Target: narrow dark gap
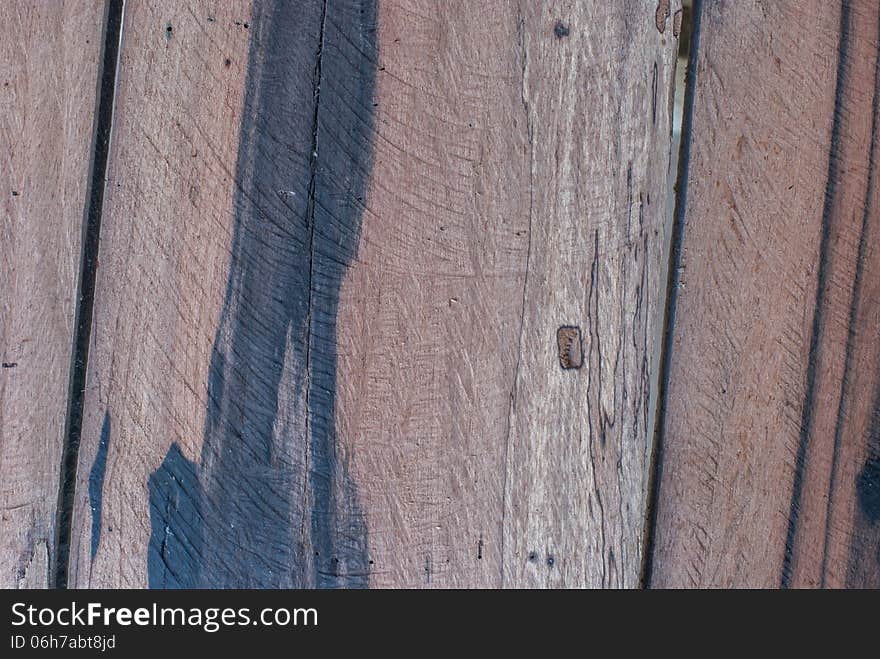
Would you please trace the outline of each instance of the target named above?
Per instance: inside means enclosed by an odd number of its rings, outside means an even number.
[[[67,408],[55,529],[54,554],[49,576],[50,585],[55,588],[67,588],[72,518],[75,495],[77,464],[82,426],[84,394],[94,300],[100,229],[113,116],[118,59],[125,0],[108,0],[105,11],[102,54],[97,86],[96,110],[93,133],[91,162],[83,224],[82,243]]]
[[[685,0],[683,9],[675,87],[675,109],[673,123],[673,165],[677,165],[677,176],[672,180],[669,197],[671,206],[671,227],[662,346],[660,358],[658,392],[645,528],[642,570],[640,584],[642,588],[651,588],[657,507],[663,464],[663,432],[665,421],[671,350],[681,263],[681,247],[687,191],[696,76],[696,62],[699,46],[702,0]]]

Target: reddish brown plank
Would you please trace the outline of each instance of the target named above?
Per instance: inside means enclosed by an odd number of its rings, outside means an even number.
[[[880,220],[877,177],[878,65],[880,58],[880,9],[875,1],[765,3],[749,0],[735,3],[701,3],[690,155],[676,286],[651,584],[658,586],[878,586],[878,491],[880,483],[878,424],[880,379],[880,271],[877,251]]]

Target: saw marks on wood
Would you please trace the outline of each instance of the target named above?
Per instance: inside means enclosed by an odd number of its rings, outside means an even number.
[[[69,585],[89,587],[634,587],[645,565],[648,586],[880,586],[880,191],[880,9],[873,0],[697,2],[678,219],[670,266],[667,219],[674,70],[684,14],[679,0],[579,1],[273,0],[127,0],[116,80],[102,85],[104,3],[5,3],[0,10],[8,34],[0,46],[3,229],[0,276],[0,586]],[[659,441],[653,509],[647,506],[655,424]],[[112,114],[112,138],[105,175],[102,153]],[[97,258],[88,242],[101,222]],[[88,355],[83,392],[76,367]]]
[[[50,559],[54,552],[54,532],[73,346],[82,231],[87,202],[90,159],[104,15],[103,2],[93,1],[55,3],[35,2],[2,3],[0,13],[4,34],[0,44],[0,194],[2,201],[0,253],[0,461],[0,587],[46,587],[50,582]]]
[[[356,251],[372,154],[373,91],[375,72],[376,7],[372,0],[266,6],[256,12],[238,162],[241,184],[227,294],[213,351],[209,385],[210,404],[201,456],[200,481],[205,490],[198,584],[206,586],[297,587],[360,587],[368,585],[369,567],[365,522],[357,484],[350,474],[348,457],[338,450],[336,438],[337,374],[336,319],[342,278]]]
[[[335,326],[341,278],[356,249],[372,146],[375,2],[239,3],[189,3],[129,4],[126,15],[113,155],[96,300],[96,319],[80,470],[75,536],[80,538],[71,582],[91,586],[126,585],[161,587],[310,587],[367,585],[369,572],[365,531],[355,486],[335,439],[336,355]],[[100,533],[94,532],[96,497],[102,511]],[[103,472],[103,488],[86,475]]]
[[[878,59],[880,11],[874,1],[853,0],[841,2],[703,3],[697,62],[690,165],[677,286],[662,451],[652,586],[880,586],[878,511],[878,401],[880,397],[880,273],[878,255],[880,193],[877,185]]]
[[[468,2],[427,2],[379,3],[379,69],[376,80],[375,150],[359,249],[341,288],[338,328],[339,362],[337,415],[341,448],[349,453],[365,516],[373,585],[407,587],[496,586],[500,584],[504,438],[528,241],[527,127],[520,97],[519,13],[515,7],[500,2],[493,12]]]

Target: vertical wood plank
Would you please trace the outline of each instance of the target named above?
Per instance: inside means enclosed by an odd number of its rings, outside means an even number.
[[[0,197],[3,201],[0,262],[0,490],[0,587],[46,587],[50,582],[50,561],[54,551],[54,532],[70,375],[83,219],[86,200],[104,11],[102,1],[90,0],[79,2],[17,2],[0,4],[4,35],[0,45]]]
[[[639,582],[654,419],[655,383],[666,282],[666,209],[679,3],[647,2],[605,4],[585,2],[530,7],[525,19],[523,96],[530,136],[530,243],[510,415],[505,500],[505,584],[517,586],[635,587]],[[565,339],[565,327],[578,328]]]
[[[702,3],[686,204],[684,211],[660,473],[652,586],[878,586],[878,419],[880,287],[877,247],[880,228],[877,179],[878,63],[880,56],[880,11],[875,1],[847,0],[834,2]]]

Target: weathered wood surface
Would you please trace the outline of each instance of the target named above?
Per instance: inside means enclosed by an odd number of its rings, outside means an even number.
[[[126,11],[89,364],[69,581],[75,586],[636,586],[641,562],[660,317],[665,296],[665,218],[678,3],[634,2],[492,3],[364,0],[288,3],[129,2]]]
[[[0,3],[0,22],[5,27],[0,47],[0,168],[2,208],[0,247],[0,498],[0,587],[46,587],[50,582],[50,562],[54,549],[54,533],[72,352],[83,218],[86,203],[104,4],[97,0],[57,3],[30,1]]]
[[[747,0],[731,3],[702,2],[688,180],[673,324],[651,586],[880,586],[880,335],[880,193],[878,189],[878,58],[880,54],[880,10],[874,0],[769,3]]]

